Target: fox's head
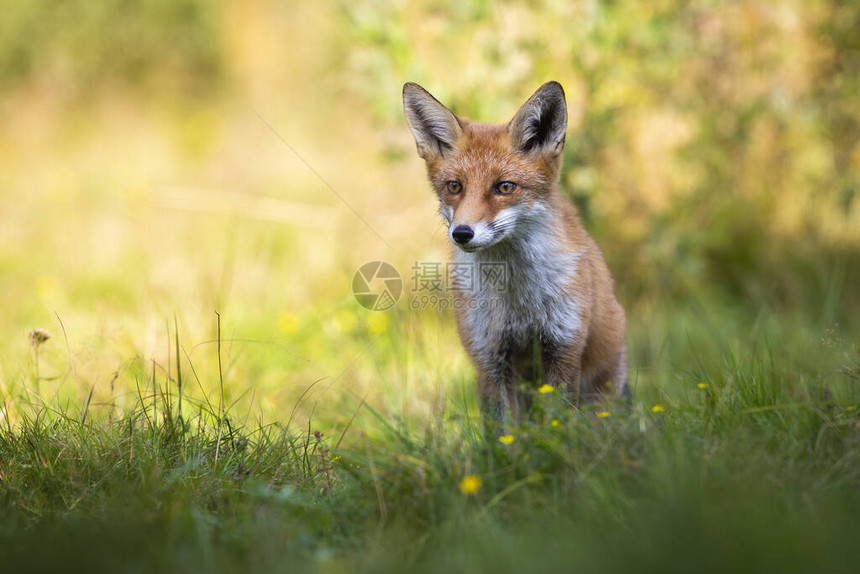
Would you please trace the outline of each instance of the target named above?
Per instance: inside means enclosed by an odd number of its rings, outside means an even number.
[[[449,224],[449,240],[464,251],[477,251],[527,231],[530,227],[548,225],[549,203],[558,181],[567,122],[567,113],[564,92],[559,82],[548,82],[540,87],[519,110],[510,122],[500,125],[476,123],[456,116],[419,85],[407,82],[403,89],[404,110],[407,122],[417,144],[418,154],[426,161],[430,183],[440,199],[440,212]]]

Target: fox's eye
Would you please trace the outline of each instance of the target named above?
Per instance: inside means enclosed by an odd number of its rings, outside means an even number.
[[[462,189],[462,185],[458,182],[454,181],[450,181],[446,183],[447,191],[451,194],[459,194]]]
[[[508,195],[512,193],[516,190],[517,186],[514,182],[500,182],[495,188],[496,193],[502,195]]]

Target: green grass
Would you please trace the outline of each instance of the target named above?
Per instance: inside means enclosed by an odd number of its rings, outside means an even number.
[[[831,332],[823,340],[810,321],[764,313],[750,325],[726,312],[716,324],[704,314],[677,310],[668,317],[635,324],[631,334],[636,392],[632,406],[614,405],[569,409],[556,394],[538,395],[530,421],[507,431],[515,437],[510,446],[483,439],[470,378],[454,383],[438,411],[426,418],[412,417],[378,399],[365,401],[347,394],[336,405],[346,423],[325,436],[314,405],[297,406],[307,417],[282,424],[264,424],[222,401],[220,394],[198,395],[186,387],[180,412],[176,370],[168,380],[163,369],[139,371],[136,400],[120,415],[110,408],[18,404],[20,420],[0,431],[0,550],[4,571],[53,571],[72,563],[81,571],[121,571],[520,572],[524,571],[653,572],[854,572],[860,556],[857,514],[860,509],[860,421],[857,391],[860,364],[854,343]],[[395,321],[381,338],[386,355],[410,327]],[[460,481],[469,474],[481,477],[481,490],[469,496],[460,491]],[[427,357],[414,352],[411,360],[425,366]]]

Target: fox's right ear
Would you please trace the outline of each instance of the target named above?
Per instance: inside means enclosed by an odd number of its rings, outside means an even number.
[[[428,92],[417,84],[410,82],[403,86],[403,101],[405,117],[416,142],[419,156],[426,160],[441,156],[452,150],[462,132],[462,128],[456,116]]]

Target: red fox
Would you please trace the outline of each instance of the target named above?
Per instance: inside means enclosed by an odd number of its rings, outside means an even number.
[[[455,261],[477,265],[484,263],[504,264],[507,280],[502,284],[491,282],[454,290],[454,304],[460,337],[477,370],[483,414],[496,421],[518,420],[528,404],[528,393],[519,393],[521,383],[538,380],[557,389],[576,404],[614,395],[629,397],[625,336],[625,314],[614,293],[614,283],[599,247],[586,231],[574,206],[562,197],[559,180],[567,123],[566,99],[561,84],[548,81],[537,90],[506,125],[476,123],[457,116],[416,83],[406,83],[403,89],[405,118],[417,144],[418,155],[426,161],[429,180],[440,201],[440,212],[446,223]]]

